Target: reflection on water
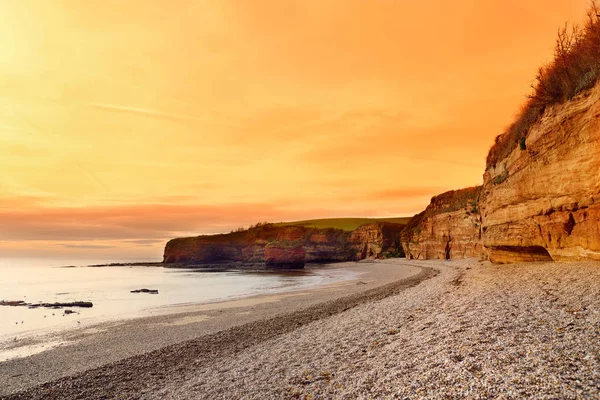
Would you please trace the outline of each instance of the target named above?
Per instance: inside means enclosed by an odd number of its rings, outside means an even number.
[[[184,269],[172,269],[138,266],[94,268],[83,267],[69,268],[11,265],[0,265],[0,300],[11,301],[23,300],[28,303],[90,301],[94,304],[93,308],[83,309],[71,308],[76,313],[65,315],[64,310],[56,309],[0,306],[0,343],[19,337],[46,332],[65,330],[109,320],[121,319],[156,314],[162,307],[182,304],[205,303],[265,293],[273,293],[297,289],[353,278],[357,275],[347,270],[332,268],[313,268],[301,271],[224,271],[212,272]],[[129,292],[140,288],[157,289],[159,294],[133,293]]]

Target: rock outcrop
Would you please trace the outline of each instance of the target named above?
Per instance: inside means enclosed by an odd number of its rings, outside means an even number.
[[[351,233],[349,240],[358,259],[376,258],[403,257],[405,256],[400,240],[400,235],[406,225],[384,222],[367,224],[358,228]]]
[[[0,301],[0,306],[10,306],[14,307],[19,306],[26,306],[31,309],[41,308],[45,308],[60,309],[66,307],[70,307],[93,308],[93,302],[83,301],[68,302],[42,303],[44,302],[36,303],[27,303],[21,300],[13,301],[5,301]]]
[[[288,227],[280,230],[277,238],[274,242],[270,243],[265,246],[264,255],[266,267],[270,268],[287,269],[294,269],[303,268],[305,264],[306,252],[303,245],[305,233],[304,229],[296,227]]]
[[[225,234],[172,239],[166,244],[163,261],[168,264],[210,265],[228,263],[264,264],[269,268],[302,268],[305,263],[323,263],[361,260],[367,258],[399,257],[404,255],[399,238],[404,225],[386,222],[378,222],[364,225],[351,232],[332,228],[323,229],[309,228],[301,226],[286,226],[270,224],[263,225],[244,231]]]
[[[481,235],[481,224],[478,206],[478,201],[481,191],[481,186],[447,192],[432,198],[429,206],[422,213],[418,214],[408,223],[401,236],[402,245],[407,258],[414,259],[459,259],[471,257],[478,257],[482,254]]]
[[[545,260],[600,260],[600,83],[595,87],[580,94],[571,100],[548,107],[539,121],[532,126],[524,142],[503,159],[487,166],[480,205],[482,218],[483,243],[490,260],[497,263]]]

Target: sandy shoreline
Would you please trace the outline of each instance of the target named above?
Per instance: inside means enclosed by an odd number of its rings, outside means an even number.
[[[560,399],[600,398],[600,263],[535,263],[496,266],[472,260],[446,262],[397,260],[390,262],[425,267],[419,275],[366,290],[357,289],[364,285],[347,286],[351,293],[299,307],[295,311],[272,317],[272,309],[254,321],[205,335],[196,340],[177,342],[165,348],[118,361],[7,397],[11,399],[139,398],[150,399],[190,399],[341,398],[345,399],[390,398],[398,399],[429,398],[513,398]],[[262,306],[286,303],[279,300]],[[9,371],[0,370],[0,378]],[[176,324],[168,329],[175,332]],[[295,300],[308,298],[300,295]]]
[[[84,371],[133,356],[138,355],[245,324],[270,318],[276,315],[296,311],[345,296],[368,291],[375,287],[385,285],[420,272],[419,268],[403,266],[398,267],[394,261],[333,264],[332,268],[342,267],[360,274],[359,280],[344,281],[317,287],[267,295],[254,296],[228,301],[196,305],[169,307],[163,308],[158,316],[104,323],[91,327],[72,331],[53,339],[54,343],[40,343],[39,345],[54,345],[57,347],[29,357],[0,362],[0,396],[5,395],[63,377],[75,375]]]

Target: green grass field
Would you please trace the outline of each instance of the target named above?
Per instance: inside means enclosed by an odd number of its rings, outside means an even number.
[[[324,228],[334,228],[349,231],[354,230],[360,226],[368,223],[379,222],[388,222],[402,224],[406,224],[412,217],[397,217],[393,218],[341,218],[319,219],[307,220],[301,221],[283,222],[274,225],[286,226],[297,225],[313,228],[323,229]]]

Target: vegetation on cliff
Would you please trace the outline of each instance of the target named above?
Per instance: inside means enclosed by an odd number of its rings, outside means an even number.
[[[482,220],[483,243],[486,257],[494,263],[553,260],[557,261],[600,260],[600,181],[598,177],[600,162],[598,148],[600,134],[600,82],[567,102],[549,107],[541,120],[532,127],[528,138],[526,151],[516,150],[496,168],[487,170],[484,176],[484,195],[480,201]]]
[[[478,256],[480,251],[480,217],[478,204],[482,189],[481,185],[459,190],[454,190],[432,197],[431,202],[424,211],[414,216],[407,224],[401,235],[402,246],[407,257],[424,259],[439,258],[443,259],[471,257]]]
[[[533,91],[526,102],[515,120],[504,133],[498,136],[487,157],[487,169],[495,167],[499,161],[505,158],[519,145],[522,150],[526,150],[526,139],[532,126],[539,120],[548,106],[569,100],[581,92],[594,86],[600,76],[600,4],[599,0],[593,0],[589,9],[587,21],[582,27],[574,26],[570,28],[566,25],[558,31],[553,61],[540,68],[536,77],[536,82],[532,87]]]
[[[392,218],[340,218],[318,219],[280,223],[276,225],[291,226],[301,226],[318,229],[324,229],[328,228],[339,229],[346,231],[352,231],[366,224],[381,222],[387,222],[395,224],[405,224],[412,218],[408,217],[396,217]]]
[[[267,222],[259,222],[246,228],[240,227],[230,232],[235,233],[243,232],[266,226],[275,226],[279,227],[292,226],[301,226],[306,228],[319,229],[337,229],[350,232],[355,230],[363,225],[377,223],[406,224],[412,217],[393,217],[389,218],[329,218],[305,220],[286,222],[273,223]]]
[[[165,247],[164,263],[206,264],[234,262],[249,263],[286,264],[287,259],[295,265],[305,262],[323,262],[352,261],[368,258],[399,256],[403,255],[399,237],[404,225],[387,222],[367,223],[351,231],[333,228],[315,228],[299,225],[260,223],[248,229],[239,229],[228,234],[208,235],[170,240]]]
[[[559,29],[553,61],[539,70],[533,92],[518,117],[504,134],[498,137],[487,158],[487,168],[484,175],[484,195],[480,201],[482,221],[482,243],[485,249],[485,257],[495,263],[508,263],[526,261],[549,261],[600,260],[600,192],[598,146],[600,135],[600,1],[593,1],[591,5],[587,20],[581,27]]]
[[[458,190],[454,190],[432,197],[431,202],[432,207],[426,210],[426,216],[429,216],[456,211],[460,209],[467,208],[468,212],[474,214],[478,213],[478,201],[482,187],[480,186],[476,186]]]
[[[432,197],[430,204],[425,210],[420,213],[413,216],[407,223],[402,233],[402,237],[410,243],[423,229],[422,224],[422,220],[441,214],[456,211],[465,208],[468,214],[479,214],[478,203],[482,188],[482,186],[476,186],[457,190],[449,191],[436,196]]]

